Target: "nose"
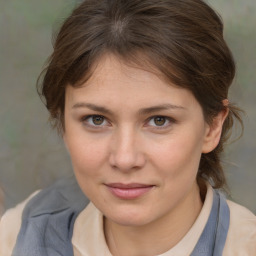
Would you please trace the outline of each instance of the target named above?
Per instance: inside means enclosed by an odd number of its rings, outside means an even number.
[[[144,153],[142,150],[142,142],[139,138],[138,134],[130,128],[126,127],[126,128],[121,129],[113,135],[111,143],[111,150],[109,160],[111,166],[115,169],[124,172],[128,172],[140,169],[144,166],[146,161]]]

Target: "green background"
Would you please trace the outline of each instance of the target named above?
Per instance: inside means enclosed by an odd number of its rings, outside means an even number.
[[[5,199],[5,208],[11,207],[25,198],[35,190],[47,186],[57,179],[72,172],[70,161],[61,139],[47,122],[48,114],[36,92],[36,79],[52,49],[51,43],[52,33],[57,30],[63,20],[75,5],[75,0],[0,0],[0,139],[0,185],[4,191]],[[233,201],[244,205],[256,213],[256,121],[255,101],[256,95],[256,14],[256,0],[210,0],[209,4],[222,15],[225,26],[225,36],[234,54],[237,64],[238,71],[229,97],[231,101],[236,103],[246,111],[244,136],[239,141],[229,145],[223,159]]]

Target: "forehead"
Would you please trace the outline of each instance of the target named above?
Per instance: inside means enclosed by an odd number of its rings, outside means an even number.
[[[88,101],[99,104],[103,104],[118,107],[140,106],[145,105],[146,108],[149,105],[165,104],[182,105],[194,104],[195,99],[189,90],[179,87],[164,79],[160,72],[150,67],[147,69],[137,65],[132,65],[113,55],[105,55],[94,65],[91,77],[79,87],[75,88],[68,85],[66,92],[66,104],[75,104],[78,102]]]
[[[139,82],[141,80],[145,80],[143,81],[155,79],[157,78],[161,80],[165,80],[165,78],[161,72],[153,65],[148,57],[144,54],[138,53],[131,58],[128,57],[126,58],[110,53],[107,53],[102,55],[99,59],[96,60],[91,69],[92,71],[92,75],[88,84],[93,81],[94,82],[101,79],[106,80],[117,79],[118,75],[123,76],[127,76],[127,79],[132,80]]]

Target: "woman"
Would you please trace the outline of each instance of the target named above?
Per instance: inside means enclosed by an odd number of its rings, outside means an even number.
[[[63,24],[55,42],[54,51],[45,70],[39,91],[44,99],[54,124],[61,132],[72,161],[75,178],[60,181],[54,185],[31,196],[27,201],[8,211],[2,219],[0,229],[1,255],[29,256],[58,255],[115,255],[139,256],[168,255],[256,255],[256,218],[249,210],[225,199],[218,189],[224,188],[226,184],[225,176],[219,159],[235,118],[242,123],[238,110],[228,101],[228,91],[235,74],[235,65],[230,51],[223,38],[223,26],[217,14],[201,0],[108,0],[86,0],[78,6]]]

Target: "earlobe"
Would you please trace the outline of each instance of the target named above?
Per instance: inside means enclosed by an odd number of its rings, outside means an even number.
[[[202,149],[202,153],[208,153],[214,150],[217,146],[220,140],[223,125],[226,118],[228,116],[229,110],[227,107],[220,112],[218,114],[213,120],[211,124],[207,124],[206,130],[205,133],[204,143]]]

